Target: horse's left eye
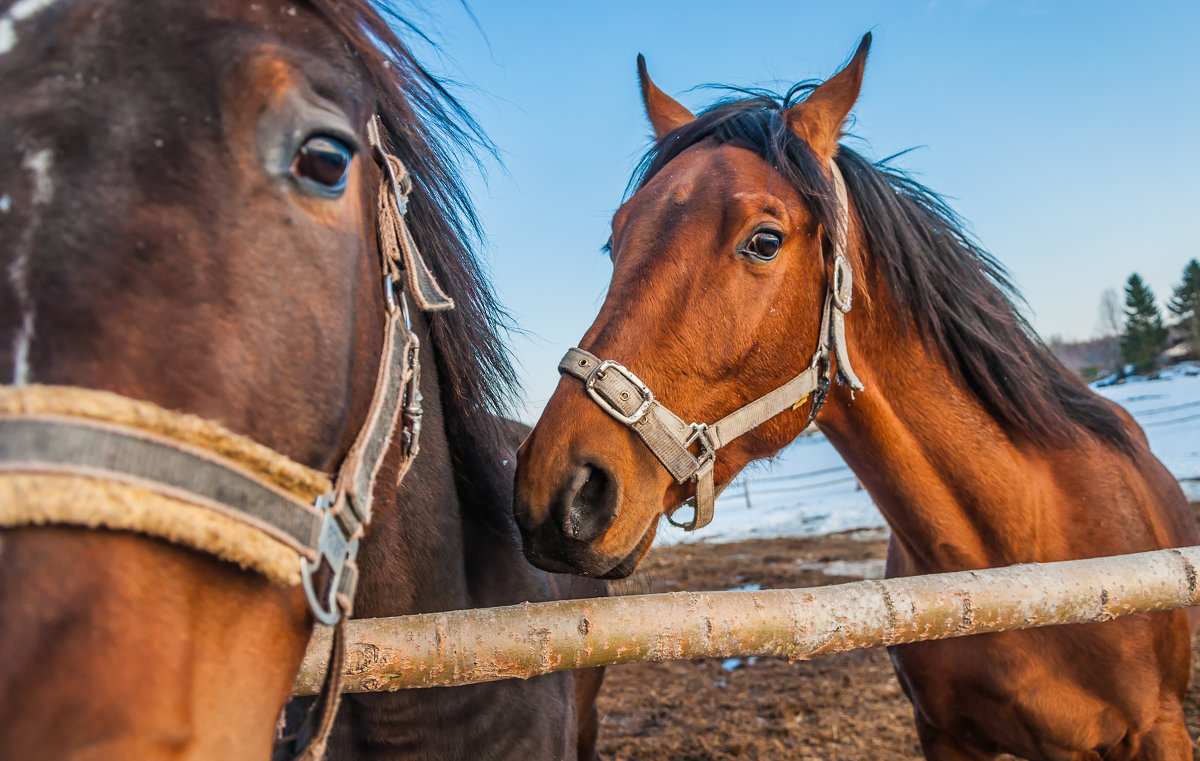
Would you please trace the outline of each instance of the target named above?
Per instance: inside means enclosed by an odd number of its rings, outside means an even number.
[[[760,261],[770,261],[776,258],[782,245],[782,235],[774,231],[764,230],[755,233],[742,249],[744,253]]]
[[[349,146],[337,139],[326,136],[315,136],[308,139],[296,153],[290,169],[296,177],[314,184],[324,193],[339,195],[346,187],[353,151]]]

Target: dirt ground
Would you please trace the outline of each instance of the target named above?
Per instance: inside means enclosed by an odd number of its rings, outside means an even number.
[[[886,650],[867,650],[831,656],[794,664],[771,660],[724,664],[719,660],[610,667],[599,701],[602,720],[599,754],[607,761],[724,761],[728,759],[774,761],[918,761],[922,758],[912,724],[911,709],[896,681]],[[766,588],[817,586],[857,580],[864,575],[881,575],[887,541],[883,530],[866,530],[804,539],[755,540],[723,545],[687,545],[655,550],[635,576],[613,587],[614,594],[731,589],[754,583]],[[1194,686],[1186,707],[1192,738],[1200,737],[1200,690]],[[1192,684],[1198,684],[1200,657],[1194,657]]]

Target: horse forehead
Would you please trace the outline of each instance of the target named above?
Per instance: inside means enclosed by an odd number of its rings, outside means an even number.
[[[762,208],[773,196],[786,203],[794,202],[770,165],[752,150],[732,144],[705,141],[684,151],[664,167],[645,187],[647,200],[655,200],[660,207],[680,209],[735,207],[729,211],[743,210],[747,212]]]
[[[56,175],[123,177],[135,166],[155,163],[154,152],[172,148],[169,161],[177,166],[202,144],[223,143],[232,113],[255,111],[255,102],[273,100],[304,83],[357,116],[371,97],[361,72],[341,38],[314,12],[284,1],[247,3],[230,0],[158,0],[150,4],[139,0],[39,0],[34,14],[34,0],[21,0],[0,16],[0,34],[11,33],[9,50],[0,53],[0,174],[7,174],[36,155],[51,155],[50,171]]]
[[[324,71],[336,71],[340,62],[343,75],[357,71],[339,36],[312,9],[281,0],[247,3],[236,0],[158,0],[148,3],[143,0],[19,0],[0,15],[0,96],[6,108],[50,102],[61,106],[69,103],[76,112],[90,103],[118,106],[111,98],[124,90],[127,99],[176,104],[192,102],[199,106],[219,87],[230,67],[259,47],[292,52],[291,58],[309,68],[316,61]],[[171,85],[184,89],[171,92]]]

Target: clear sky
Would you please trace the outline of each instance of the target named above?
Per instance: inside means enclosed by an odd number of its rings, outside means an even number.
[[[528,394],[527,419],[535,418],[557,382],[556,363],[581,336],[597,312],[610,276],[609,260],[599,252],[634,165],[649,143],[637,85],[635,56],[642,51],[656,84],[696,111],[719,94],[694,87],[708,82],[784,89],[795,81],[827,77],[843,64],[865,31],[875,33],[850,145],[876,159],[916,146],[899,164],[948,198],[982,241],[1010,270],[1030,305],[1030,317],[1041,335],[1080,339],[1096,334],[1100,296],[1137,270],[1164,301],[1189,258],[1200,257],[1200,49],[1200,2],[1054,2],[1050,0],[870,0],[862,2],[659,0],[589,2],[477,0],[471,4],[478,28],[456,0],[433,0],[414,20],[435,39],[437,49],[415,46],[431,69],[463,84],[455,89],[500,150],[503,164],[471,182],[488,237],[487,254],[499,295],[526,334],[512,340]]]

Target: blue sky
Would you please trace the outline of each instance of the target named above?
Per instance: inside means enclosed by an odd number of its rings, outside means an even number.
[[[472,177],[477,207],[489,234],[486,253],[498,292],[526,334],[512,341],[529,396],[525,417],[534,418],[557,383],[556,362],[593,321],[608,282],[611,265],[598,249],[608,237],[609,219],[649,138],[636,81],[635,56],[642,51],[657,85],[696,111],[717,96],[694,86],[712,82],[785,88],[795,81],[829,76],[844,62],[866,30],[875,34],[850,145],[876,159],[916,146],[899,164],[948,197],[987,248],[1009,268],[1030,304],[1030,318],[1043,337],[1089,338],[1096,332],[1100,296],[1137,270],[1164,300],[1190,257],[1200,257],[1200,53],[1193,34],[1200,25],[1200,2],[1051,2],[1047,0],[876,0],[864,2],[746,1],[473,2],[479,29],[456,0],[438,0],[413,19],[434,38],[438,47],[416,46],[431,69],[463,84],[455,89],[500,150],[504,167],[490,164],[488,178]]]

